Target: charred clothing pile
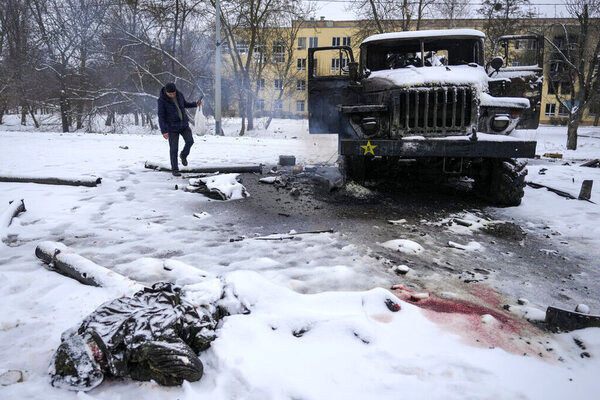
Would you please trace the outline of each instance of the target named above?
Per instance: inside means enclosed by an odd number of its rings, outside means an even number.
[[[184,380],[197,382],[203,375],[203,366],[196,353],[207,349],[215,338],[214,332],[218,317],[203,309],[198,310],[190,303],[181,298],[180,288],[169,283],[156,283],[150,288],[145,288],[129,297],[120,298],[106,303],[87,316],[79,328],[66,331],[61,337],[62,342],[54,355],[49,369],[52,385],[74,390],[89,390],[99,385],[105,376],[126,377],[142,381],[153,380],[162,385],[180,385]]]

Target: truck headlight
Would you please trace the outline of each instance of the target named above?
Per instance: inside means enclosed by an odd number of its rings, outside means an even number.
[[[499,132],[503,131],[508,128],[508,127],[510,123],[510,116],[507,114],[496,114],[493,118],[491,122],[491,127],[494,131]]]

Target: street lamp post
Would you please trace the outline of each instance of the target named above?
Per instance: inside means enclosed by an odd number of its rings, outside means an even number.
[[[220,31],[221,27],[220,18],[220,0],[216,0],[215,9],[216,7],[216,42],[215,65],[215,135],[221,135],[222,130],[221,129],[221,38]]]

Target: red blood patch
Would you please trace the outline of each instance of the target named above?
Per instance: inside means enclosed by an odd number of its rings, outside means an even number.
[[[502,297],[491,288],[480,284],[471,284],[468,291],[471,295],[480,301],[474,302],[461,299],[454,300],[437,298],[429,293],[420,293],[400,285],[392,286],[392,292],[402,300],[415,305],[425,310],[424,315],[429,319],[447,329],[460,335],[470,344],[483,347],[500,347],[507,351],[518,354],[538,354],[540,350],[535,348],[524,340],[517,340],[524,336],[530,337],[542,334],[534,326],[502,309]],[[490,315],[495,319],[487,318],[481,318],[485,315]]]

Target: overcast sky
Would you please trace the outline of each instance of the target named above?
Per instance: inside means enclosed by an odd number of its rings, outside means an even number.
[[[328,0],[317,0],[315,3],[317,8],[316,17],[325,16],[326,19],[333,20],[350,20],[355,19],[355,15],[352,9],[352,5],[350,1],[340,0],[326,1]],[[564,5],[566,1],[558,0],[530,0],[533,6],[538,12],[540,17],[555,17],[567,16]],[[473,17],[477,17],[476,11],[480,6],[481,0],[470,0]]]

